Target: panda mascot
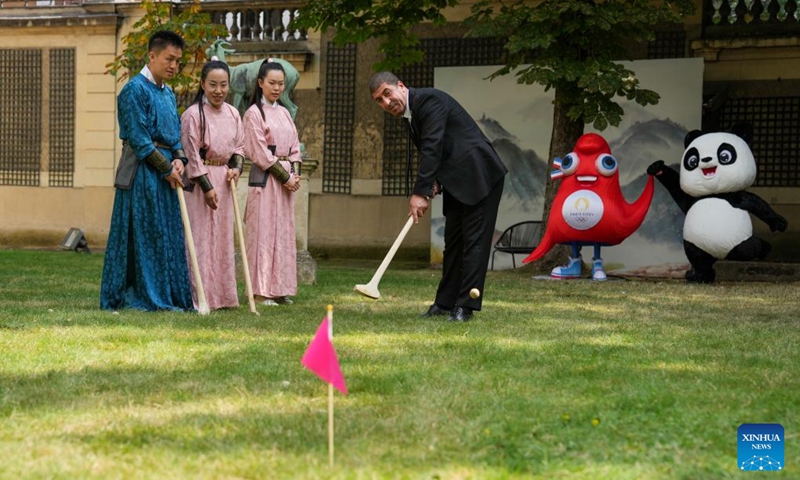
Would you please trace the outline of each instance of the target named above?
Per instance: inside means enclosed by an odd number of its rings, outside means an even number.
[[[744,261],[765,258],[771,251],[771,245],[759,237],[754,236],[750,213],[766,223],[772,231],[785,231],[788,225],[786,219],[777,213],[759,196],[745,191],[754,181],[757,171],[755,159],[748,145],[753,129],[747,124],[739,124],[732,129],[732,133],[717,132],[703,133],[697,130],[689,132],[684,140],[685,150],[682,159],[679,173],[659,160],[649,166],[647,172],[661,182],[686,216],[683,231],[685,253],[692,267],[686,274],[687,281],[698,283],[713,283],[715,279],[714,263],[721,259]]]

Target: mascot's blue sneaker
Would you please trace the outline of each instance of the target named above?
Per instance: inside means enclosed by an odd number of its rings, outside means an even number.
[[[570,257],[567,265],[554,268],[551,272],[551,277],[556,278],[564,278],[568,279],[575,278],[581,278],[582,260],[580,256],[576,258]]]
[[[596,281],[605,281],[607,278],[606,274],[604,271],[602,258],[594,258],[592,268],[592,279]]]

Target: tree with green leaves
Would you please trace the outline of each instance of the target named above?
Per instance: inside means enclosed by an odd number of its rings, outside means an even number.
[[[656,27],[666,24],[680,23],[685,15],[690,14],[694,7],[692,0],[545,0],[536,4],[521,0],[498,8],[495,2],[485,0],[474,5],[468,22],[472,36],[494,36],[506,39],[506,64],[490,78],[513,73],[519,83],[540,85],[554,92],[554,115],[549,155],[551,159],[569,152],[588,124],[601,131],[610,125],[619,126],[624,112],[616,99],[624,98],[644,106],[658,103],[659,95],[654,91],[641,88],[634,72],[617,62],[630,58],[630,47],[653,40]],[[555,193],[552,180],[547,178],[545,216]]]
[[[376,71],[389,70],[398,70],[404,65],[408,65],[422,61],[424,53],[419,47],[419,37],[410,29],[424,22],[429,22],[437,26],[444,26],[448,21],[442,13],[443,8],[457,6],[461,0],[349,0],[323,1],[307,0],[301,8],[299,17],[296,21],[299,28],[320,30],[324,33],[331,28],[336,29],[333,39],[334,44],[361,43],[372,38],[382,39],[378,48],[385,56],[373,66]]]
[[[148,44],[150,36],[157,31],[168,30],[181,34],[186,44],[179,70],[167,83],[174,89],[179,105],[184,104],[186,99],[191,98],[199,86],[199,79],[195,71],[202,67],[206,60],[205,50],[217,39],[228,35],[227,28],[223,25],[215,24],[210,21],[210,14],[202,13],[200,0],[192,0],[192,4],[176,15],[171,2],[159,2],[151,0],[143,0],[140,7],[146,10],[145,15],[134,24],[131,31],[122,38],[124,49],[114,60],[106,65],[107,74],[117,75],[117,80],[121,81],[138,73],[147,64]],[[186,70],[187,65],[191,65],[190,70]]]
[[[652,40],[659,25],[680,23],[694,8],[693,0],[554,0],[501,2],[484,0],[472,6],[472,17],[465,22],[469,29],[468,36],[490,36],[505,39],[505,64],[490,77],[513,74],[519,83],[541,85],[555,93],[553,125],[549,155],[551,159],[568,153],[583,133],[585,124],[591,124],[599,130],[619,125],[624,112],[616,100],[623,98],[643,105],[656,104],[660,98],[656,92],[641,88],[635,73],[617,62],[630,59],[630,47]],[[338,44],[362,42],[371,38],[380,38],[379,48],[387,57],[374,65],[375,70],[395,69],[422,59],[417,37],[409,29],[425,20],[439,26],[446,22],[441,12],[443,8],[458,5],[458,0],[340,0],[333,2],[308,2],[301,10],[300,19],[305,27],[325,31],[334,27],[333,41]],[[545,204],[545,218],[554,195],[553,182],[548,177]]]

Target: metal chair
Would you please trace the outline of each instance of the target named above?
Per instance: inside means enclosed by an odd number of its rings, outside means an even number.
[[[512,266],[516,269],[515,254],[528,254],[534,250],[538,244],[541,236],[541,221],[525,221],[512,225],[506,229],[494,244],[492,253],[491,268],[493,271],[494,257],[497,252],[507,253],[512,255]]]

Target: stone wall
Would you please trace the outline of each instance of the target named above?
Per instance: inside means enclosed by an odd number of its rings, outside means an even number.
[[[57,245],[70,227],[84,228],[93,247],[102,242],[104,246],[113,195],[112,184],[116,134],[115,103],[116,85],[113,77],[104,74],[105,64],[112,60],[117,51],[117,26],[118,18],[113,5],[96,5],[83,8],[24,10],[4,9],[0,22],[0,38],[3,48],[20,49],[42,49],[43,72],[48,70],[48,49],[53,48],[75,48],[75,168],[72,188],[56,188],[48,185],[47,158],[42,158],[41,186],[36,187],[0,186],[0,244],[25,246],[38,245]],[[25,106],[25,108],[41,108],[44,127],[48,124],[49,110],[46,104]],[[69,15],[71,22],[52,15],[56,12]],[[41,18],[25,18],[23,14],[36,15]],[[43,148],[43,157],[47,156],[47,149]],[[42,95],[45,103],[49,95]]]
[[[12,8],[0,11],[0,38],[4,48],[29,48],[74,47],[76,51],[75,171],[73,188],[33,187],[0,186],[0,245],[37,246],[55,246],[70,227],[83,228],[93,250],[104,248],[113,198],[113,175],[120,152],[116,119],[116,95],[122,85],[105,73],[105,65],[123,48],[120,39],[143,13],[136,3],[75,7],[71,21],[47,20],[32,22],[11,18]],[[269,55],[291,57],[301,73],[301,80],[293,96],[299,110],[296,123],[308,158],[319,162],[319,168],[307,177],[309,190],[307,242],[310,249],[331,251],[353,249],[380,252],[394,241],[406,218],[408,200],[404,197],[385,197],[381,195],[383,114],[372,102],[366,86],[374,62],[379,59],[376,40],[358,45],[357,73],[354,79],[355,103],[352,193],[348,195],[323,193],[321,180],[325,167],[324,151],[326,47],[330,37],[310,32],[304,53],[295,51],[277,51],[254,42],[238,47],[239,53],[228,60],[234,62],[249,61]],[[795,37],[757,41],[703,41],[700,10],[686,22],[688,54],[706,58],[705,83],[709,92],[716,88],[752,89],[797,94],[800,78],[800,40]],[[800,188],[772,188],[754,190],[788,218],[793,233],[800,225]],[[425,250],[430,244],[430,223],[425,217],[406,237],[403,249]],[[443,28],[422,25],[416,29],[422,38],[463,36],[465,29],[456,23]],[[462,19],[468,16],[472,1],[448,11],[449,18]],[[783,244],[783,238],[797,238],[797,233],[770,238],[774,244]],[[765,228],[757,219],[754,223],[758,233]],[[24,9],[24,15],[31,15],[32,9]]]

